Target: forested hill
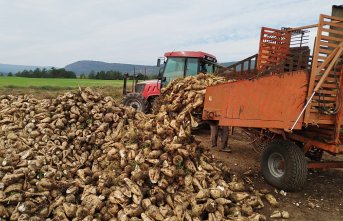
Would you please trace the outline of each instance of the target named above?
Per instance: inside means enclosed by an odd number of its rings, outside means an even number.
[[[83,74],[81,73],[87,74],[93,71],[95,72],[104,71],[118,71],[122,73],[127,73],[131,74],[136,73],[140,73],[150,75],[154,75],[158,74],[158,72],[159,68],[155,66],[137,65],[131,64],[113,63],[109,63],[98,61],[85,60],[81,61],[78,61],[65,66],[65,69],[71,71],[75,72],[78,75]]]
[[[41,69],[45,68],[47,69],[51,69],[51,67],[49,66],[43,67],[45,66],[39,66],[23,65],[5,64],[1,64],[0,62],[0,73],[4,73],[5,74],[9,73],[13,73],[13,74],[18,72],[21,71],[28,70],[26,71],[32,70],[32,71],[38,68]]]

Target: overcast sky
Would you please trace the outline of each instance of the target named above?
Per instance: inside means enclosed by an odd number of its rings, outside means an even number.
[[[317,0],[238,0],[115,0],[0,0],[0,63],[50,66],[63,67],[68,64],[80,60],[94,60],[112,62],[154,65],[158,56],[162,56],[165,51],[182,50],[199,50],[214,54],[220,62],[240,60],[257,52],[260,31],[260,27],[265,26],[276,28],[284,26],[296,27],[308,24],[317,23],[319,14],[331,14],[331,4],[342,4],[342,0],[337,1]]]

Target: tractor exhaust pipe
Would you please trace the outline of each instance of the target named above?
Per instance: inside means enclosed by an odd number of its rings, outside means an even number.
[[[123,90],[123,92],[124,97],[127,93],[127,83],[128,73],[126,74],[124,74]]]

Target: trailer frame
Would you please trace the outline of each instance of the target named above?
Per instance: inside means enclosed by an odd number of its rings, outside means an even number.
[[[205,96],[203,115],[203,120],[218,121],[220,126],[235,126],[245,128],[256,128],[269,131],[277,135],[282,141],[271,142],[262,155],[261,167],[267,181],[276,187],[293,190],[304,184],[306,177],[305,168],[343,168],[343,161],[321,161],[321,153],[326,152],[332,155],[343,154],[343,134],[341,134],[343,117],[343,18],[320,14],[318,24],[292,28],[275,29],[263,27],[261,31],[260,45],[258,54],[243,60],[235,65],[230,65],[230,70],[225,73],[230,78],[238,76],[238,81],[215,85],[208,87]],[[309,47],[305,45],[307,29],[317,27],[317,35],[312,56],[311,57]],[[292,167],[294,171],[283,174],[279,171]],[[312,152],[318,152],[319,158],[311,157]],[[244,62],[249,64],[248,70],[243,70]],[[279,148],[280,143],[285,145],[285,150]],[[251,69],[253,58],[257,61]],[[281,180],[288,176],[288,180]],[[305,160],[306,155],[310,160]],[[286,158],[290,162],[284,162]],[[305,165],[302,161],[306,161]]]

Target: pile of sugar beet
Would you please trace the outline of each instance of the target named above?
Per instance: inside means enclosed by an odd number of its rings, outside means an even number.
[[[75,93],[67,93],[56,98],[39,100],[29,96],[14,96],[6,95],[0,96],[0,220],[144,220],[266,220],[265,216],[257,213],[263,206],[264,194],[248,186],[240,179],[230,174],[227,166],[215,161],[207,149],[201,146],[191,134],[191,128],[196,122],[191,115],[192,110],[202,107],[206,86],[225,81],[222,78],[201,74],[195,77],[190,77],[170,83],[163,91],[165,95],[165,103],[159,106],[160,111],[153,114],[145,114],[115,103],[111,97],[103,97],[87,88]]]

